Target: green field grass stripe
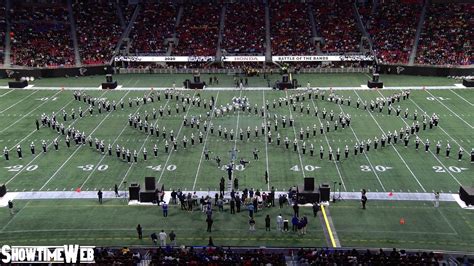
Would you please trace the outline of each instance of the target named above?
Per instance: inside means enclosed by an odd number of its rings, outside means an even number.
[[[474,104],[469,101],[462,96],[455,92],[454,90],[450,89],[449,90],[449,91],[456,95],[461,99],[467,103],[471,106],[474,106]]]
[[[338,165],[336,161],[333,156],[333,162],[338,174],[341,181],[343,187],[345,191],[347,191],[347,187],[346,186],[340,170]],[[331,146],[327,137],[326,131],[324,134],[324,137],[328,146],[328,149],[331,149]],[[311,100],[314,110],[318,109],[317,108],[315,104],[313,99],[311,99]],[[317,116],[318,120],[321,123],[319,124],[323,124],[319,116]]]
[[[398,151],[395,145],[391,145],[396,152],[399,157],[409,171],[420,187],[425,193],[426,191],[426,190],[419,180],[416,176]],[[374,117],[372,113],[368,110],[367,111],[368,113],[375,123],[380,130],[384,135],[386,135],[385,131],[383,129]],[[362,97],[358,94],[356,90],[353,90],[353,91],[362,101]]]
[[[22,97],[21,100],[18,101],[11,105],[5,109],[1,111],[0,110],[0,114],[1,114],[17,105],[30,97],[36,93],[40,91],[38,90],[34,90],[32,93],[25,97]]]
[[[440,131],[443,131],[446,135],[447,136],[460,147],[464,150],[467,151],[469,151],[463,147],[445,130],[444,129],[441,125],[438,125],[438,128],[442,130]],[[409,98],[412,103],[416,105],[415,106],[423,112],[429,114],[424,110],[411,98]]]
[[[297,143],[297,151],[299,159],[301,170],[304,179],[306,177],[305,170],[303,164],[301,155],[300,150],[299,143]],[[295,125],[294,123],[292,127],[295,139],[296,141],[297,137],[297,134],[295,129]],[[290,118],[293,117],[290,105],[288,105],[288,109],[290,114]],[[285,89],[285,94],[288,101],[289,101],[288,91],[286,90]]]
[[[198,177],[200,172],[202,160],[204,155],[204,151],[206,148],[208,138],[210,131],[209,129],[208,129],[205,136],[203,148],[201,152],[201,154],[198,166],[196,172],[195,178],[193,184],[192,190],[195,190],[196,185]],[[214,105],[209,122],[209,124],[211,124],[213,117],[214,119],[215,113],[215,108],[216,108],[219,96],[219,91],[216,96],[215,101],[213,104]]]
[[[163,169],[166,169],[167,166],[170,158],[173,153],[174,149],[170,149],[169,154],[165,163]],[[180,125],[179,129],[176,135],[176,140],[178,140],[183,127],[184,127],[184,123],[181,122]],[[189,113],[190,109],[192,109],[192,105],[189,105],[186,111],[185,116],[187,117]],[[165,171],[161,171],[160,177],[159,178],[157,182],[158,183],[160,183],[161,180]],[[194,90],[194,92],[192,96],[192,98],[195,97],[196,93],[196,90]]]
[[[266,158],[265,156],[266,162],[266,173],[268,174],[267,187],[268,191],[270,191],[270,173],[269,169],[268,152],[268,139],[265,135],[264,137],[265,145],[265,152]],[[267,122],[266,117],[267,119],[267,113],[265,97],[265,92],[266,91],[262,90],[262,95],[263,99],[262,100],[264,111],[264,119],[265,129],[267,126]]]
[[[24,118],[26,117],[41,107],[45,104],[49,102],[47,101],[43,101],[43,102],[26,114],[22,116],[14,122],[9,124],[8,127],[3,128],[5,129],[0,130],[0,134],[1,133],[7,130],[18,123],[20,121]],[[53,95],[49,97],[54,97],[58,95],[61,91],[59,91]]]
[[[467,122],[463,119],[455,112],[452,110],[438,99],[438,97],[436,97],[428,90],[424,90],[429,94],[438,102],[442,105],[449,111],[453,114],[469,127],[469,128],[474,129],[474,127]]]
[[[62,170],[69,160],[75,156],[75,154],[85,145],[79,145],[81,146],[77,147],[74,151],[63,163],[51,176],[43,185],[40,189],[41,190],[43,190],[52,179]],[[88,135],[88,136],[92,136],[100,127],[105,120],[113,113],[111,112],[108,113],[108,114],[104,116],[104,117],[99,123]],[[121,100],[123,100],[130,91],[128,91],[122,96]]]
[[[462,186],[461,182],[449,171],[448,167],[446,167],[432,151],[430,148],[429,152],[438,162],[451,177],[461,186]],[[409,126],[407,122],[400,116],[399,118],[401,119],[406,126]],[[420,143],[424,145],[425,143],[421,137],[420,139]],[[382,95],[383,98],[385,96],[379,91],[378,91],[380,95]],[[417,133],[415,131],[415,135],[419,137]]]

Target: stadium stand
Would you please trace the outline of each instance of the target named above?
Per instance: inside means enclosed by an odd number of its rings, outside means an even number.
[[[212,3],[197,3],[199,4],[185,5],[183,15],[177,30],[177,37],[180,39],[177,46],[172,53],[179,56],[215,56],[218,38],[221,7],[220,5]]]
[[[73,4],[74,16],[76,23],[78,40],[81,59],[83,64],[92,65],[108,63],[111,57],[122,31],[119,18],[116,11],[116,7],[111,2],[97,1],[79,1]]]
[[[305,248],[293,249],[263,248],[259,249],[251,248],[217,247],[212,246],[196,247],[169,247],[131,248],[95,248],[95,262],[104,265],[119,264],[128,264],[149,263],[153,265],[218,265],[222,264],[243,265],[442,265],[451,262],[463,263],[461,265],[472,265],[474,260],[466,255],[435,253],[431,251],[415,251],[394,249],[333,249]]]
[[[132,44],[130,50],[135,54],[142,54],[165,55],[167,51],[167,47],[164,43],[165,39],[173,37],[177,13],[177,7],[170,2],[162,2],[158,3],[152,2],[144,3],[139,15],[133,25],[133,28],[131,34]]]
[[[315,12],[314,13],[317,30],[324,39],[324,44],[321,48],[322,51],[326,53],[335,53],[358,52],[360,51],[361,33],[357,27],[352,6],[354,1],[342,0],[344,1],[324,2],[317,2],[313,3]]]
[[[420,1],[401,0],[388,0],[378,4],[376,12],[367,18],[365,26],[372,38],[375,52],[380,61],[384,63],[400,63],[407,64],[411,52],[415,37],[416,29],[420,14],[422,9]]]
[[[119,6],[121,10],[124,17],[124,19],[126,23],[130,22],[131,18],[136,7],[136,5],[129,4],[129,1],[127,0],[120,0],[119,2]]]
[[[263,54],[265,51],[265,14],[263,5],[257,1],[247,1],[249,2],[237,3],[231,3],[227,5],[226,10],[225,30],[224,31],[223,42],[221,46],[229,55],[234,54],[238,55],[247,54]],[[252,5],[252,8],[245,8],[249,5]]]
[[[474,39],[474,21],[472,17],[474,13],[474,4],[433,4],[428,8],[418,46],[416,64],[445,65],[465,65],[472,64],[474,60],[471,46]]]
[[[316,47],[311,42],[311,37],[312,37],[309,18],[306,4],[302,3],[288,3],[272,2],[270,5],[271,29],[271,39],[272,55],[312,55],[316,54]]]
[[[74,50],[71,36],[71,29],[68,17],[67,7],[59,4],[50,4],[52,5],[41,4],[31,5],[33,4],[23,5],[21,1],[15,2],[10,12],[10,18],[12,22],[12,30],[11,34],[12,42],[12,64],[33,67],[46,67],[69,66],[74,64]]]
[[[0,1],[0,65],[3,65],[4,59],[5,46],[6,24],[6,10],[5,3],[4,1]]]

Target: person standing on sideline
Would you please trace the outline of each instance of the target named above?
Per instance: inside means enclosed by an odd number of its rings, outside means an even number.
[[[320,207],[318,203],[316,202],[314,202],[312,207],[313,209],[313,213],[314,217],[316,217]]]
[[[158,236],[157,237],[156,233],[152,233],[150,236],[152,240],[155,245],[157,244]]]
[[[297,216],[295,216],[297,215],[293,216],[291,223],[292,221],[292,230],[293,232],[297,232],[299,220]]]
[[[170,245],[172,246],[176,246],[176,235],[173,230],[172,230],[169,235],[170,241]]]
[[[163,231],[165,230],[161,230],[160,234],[159,232],[160,245],[161,247],[165,247],[166,245],[167,234]]]
[[[366,201],[367,203],[366,191],[364,188],[361,193],[361,199],[362,209],[366,209]]]
[[[256,223],[253,217],[249,217],[249,230],[251,231],[255,231],[255,225]]]
[[[436,192],[434,193],[435,197],[434,207],[437,208],[439,207],[440,193],[438,192]]]
[[[162,206],[163,216],[166,217],[168,216],[168,204],[165,202],[163,202]]]
[[[299,207],[297,202],[295,202],[293,206],[294,214],[294,216],[299,217]]]
[[[270,217],[267,213],[267,215],[265,219],[265,229],[266,231],[270,231],[270,227],[271,221],[270,222]]]
[[[8,202],[8,207],[10,212],[10,216],[11,214],[13,217],[14,213],[13,206],[14,206],[12,201],[10,199]]]
[[[99,203],[102,204],[103,202],[103,193],[100,189],[97,194],[98,196]]]
[[[207,224],[207,232],[212,232],[212,228],[213,220],[209,215],[206,220]]]
[[[141,241],[143,235],[142,234],[142,228],[140,224],[138,224],[136,228],[138,236],[138,237]]]
[[[280,213],[277,217],[276,221],[277,225],[277,231],[282,231],[283,229],[283,218],[281,214]]]
[[[114,189],[115,195],[116,197],[120,197],[118,190],[118,186],[119,185],[115,184]]]

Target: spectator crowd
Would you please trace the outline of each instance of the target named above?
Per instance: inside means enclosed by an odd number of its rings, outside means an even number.
[[[474,4],[457,4],[433,4],[428,8],[420,38],[417,53],[416,64],[442,65],[468,65],[474,63],[472,48],[474,40]]]
[[[112,2],[106,1],[95,1],[90,0],[86,1],[78,1],[73,4],[74,17],[76,22],[77,34],[80,55],[83,64],[89,65],[92,64],[105,64],[109,62],[120,37],[122,30],[119,17],[116,11],[116,7]]]
[[[359,52],[360,50],[361,33],[357,26],[352,6],[354,1],[343,0],[338,1],[328,2],[318,2],[314,3],[315,9],[314,13],[317,30],[324,39],[324,44],[321,48],[322,52],[333,53]]]
[[[264,6],[258,1],[243,1],[245,2],[233,3],[228,4],[226,8],[226,20],[223,36],[223,42],[221,46],[228,54],[263,54],[265,51],[265,17]],[[246,8],[251,4],[252,8]]]
[[[172,54],[179,56],[216,56],[221,11],[221,6],[214,3],[204,3],[206,2],[190,5],[186,5],[177,30],[177,37],[179,38],[179,42]]]
[[[309,17],[306,4],[298,2],[286,2],[272,1],[270,5],[271,43],[272,51],[272,55],[315,55],[317,51],[311,40],[312,35]]]
[[[71,35],[71,27],[68,18],[68,12],[66,6],[58,4],[47,4],[25,5],[20,1],[15,1],[9,14],[12,24],[10,36],[11,38],[11,58],[12,64],[17,65],[33,67],[46,67],[69,66],[74,64],[74,51]]]
[[[167,51],[167,47],[164,42],[166,38],[170,38],[173,37],[176,22],[177,12],[177,8],[173,3],[163,1],[159,3],[153,2],[147,2],[142,5],[142,10],[133,25],[133,29],[131,33],[131,37],[132,43],[130,51],[136,54],[142,54],[165,55]]]

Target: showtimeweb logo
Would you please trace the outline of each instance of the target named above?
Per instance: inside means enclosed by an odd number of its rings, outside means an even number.
[[[3,263],[95,263],[94,258],[94,246],[65,245],[61,246],[15,246],[3,245],[1,249]]]

